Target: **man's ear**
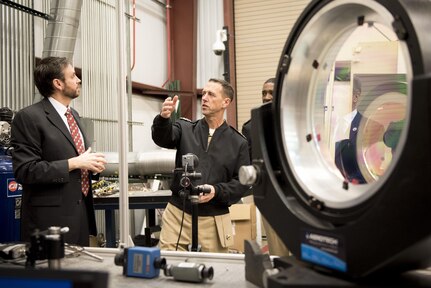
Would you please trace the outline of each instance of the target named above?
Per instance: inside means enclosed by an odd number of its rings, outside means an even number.
[[[230,104],[231,100],[230,98],[226,97],[223,99],[223,108],[228,108],[226,107]]]
[[[59,79],[54,79],[53,82],[54,87],[59,90],[62,90],[63,88],[63,82]]]

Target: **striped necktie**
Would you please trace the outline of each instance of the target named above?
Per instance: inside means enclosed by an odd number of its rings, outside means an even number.
[[[81,135],[80,135],[78,126],[71,112],[70,108],[67,108],[67,110],[65,114],[70,130],[71,135],[76,148],[79,154],[85,153],[85,149],[83,141]],[[88,170],[81,169],[81,187],[82,193],[86,196],[87,196],[89,189],[89,175]]]

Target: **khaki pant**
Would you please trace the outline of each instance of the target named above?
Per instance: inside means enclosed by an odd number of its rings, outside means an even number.
[[[230,213],[217,216],[202,216],[198,217],[198,243],[201,247],[201,252],[210,252],[227,253],[229,246],[233,245],[233,234]],[[161,250],[176,250],[176,247],[181,227],[181,221],[184,212],[168,202],[168,204],[162,216],[162,229],[161,229],[159,245]],[[178,251],[188,251],[188,247],[192,244],[192,218],[190,214],[184,213],[184,219],[178,245]]]
[[[262,221],[266,234],[268,245],[268,247],[270,255],[276,255],[281,257],[290,255],[290,253],[288,249],[285,245],[283,241],[282,241],[268,222],[262,215]]]

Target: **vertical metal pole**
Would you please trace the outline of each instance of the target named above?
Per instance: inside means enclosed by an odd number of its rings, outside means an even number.
[[[228,40],[224,41],[225,47],[226,48],[223,54],[224,70],[223,77],[224,75],[224,80],[230,83],[230,68],[229,43],[229,31],[227,26],[224,26],[223,29],[226,30],[227,39]]]
[[[132,66],[131,62],[130,47],[131,40],[130,31],[130,25],[126,25],[126,39],[127,47],[126,45],[127,56],[126,60],[127,66],[127,88],[128,94],[127,92],[128,106],[128,123],[130,123],[128,126],[129,136],[129,151],[133,151],[133,135],[132,116],[132,93],[131,68],[128,68]],[[127,11],[130,11],[129,2],[128,0],[127,3]],[[136,19],[132,19],[133,23],[135,23]],[[136,45],[135,42],[134,45]]]
[[[129,233],[129,216],[128,181],[128,165],[127,161],[128,147],[127,107],[126,82],[126,75],[127,77],[126,66],[127,62],[125,58],[127,54],[125,49],[126,35],[125,23],[126,21],[124,0],[117,0],[117,18],[118,56],[118,69],[119,73],[118,82],[118,110],[119,119],[118,123],[119,137],[119,170],[120,192],[119,206],[120,222],[120,246],[128,247],[133,246]]]
[[[198,207],[199,203],[196,201],[192,201],[192,243],[190,251],[194,252],[198,252],[200,251],[199,247],[198,238]]]

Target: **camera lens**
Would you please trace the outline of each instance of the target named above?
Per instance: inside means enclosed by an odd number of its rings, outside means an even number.
[[[114,261],[115,265],[119,266],[123,266],[124,260],[124,252],[120,252],[115,255]]]
[[[207,279],[212,280],[214,274],[214,270],[213,267],[208,267],[210,268],[204,267],[203,271],[202,272],[202,277],[203,279]]]
[[[164,258],[155,258],[154,261],[154,267],[158,269],[164,269],[166,266],[166,259]]]

